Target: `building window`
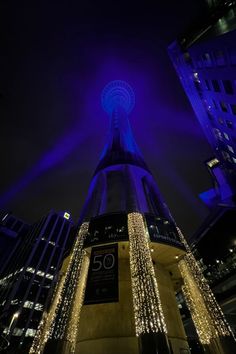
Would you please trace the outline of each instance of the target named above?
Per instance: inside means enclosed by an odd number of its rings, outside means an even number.
[[[236,158],[232,157],[234,163],[236,164]]]
[[[212,103],[214,108],[217,109],[217,105],[215,100],[213,99],[212,98]]]
[[[214,52],[214,56],[216,63],[218,66],[222,66],[226,65],[226,60],[224,52],[222,50],[218,50]]]
[[[231,159],[229,153],[225,151],[222,151],[222,155],[225,160],[226,161],[231,162]]]
[[[222,81],[224,88],[225,92],[228,94],[232,94],[234,93],[232,84],[230,80],[222,80]]]
[[[228,128],[233,129],[233,125],[232,121],[228,120],[226,120],[226,124]]]
[[[210,86],[208,80],[205,80],[205,88],[208,90],[210,90]]]
[[[232,147],[233,146],[227,145],[228,150],[233,153],[234,153],[234,151]]]
[[[217,80],[212,80],[212,85],[213,87],[215,92],[220,92],[220,86]]]
[[[36,333],[36,330],[31,328],[28,328],[26,332],[26,335],[24,336],[29,337],[34,337]]]
[[[236,47],[231,47],[229,50],[230,61],[232,65],[236,65]]]
[[[13,336],[21,336],[23,333],[23,329],[19,328],[14,328],[13,332]]]
[[[213,128],[213,132],[216,139],[218,140],[218,139],[222,141],[223,139],[222,135],[220,130],[216,128]]]
[[[226,132],[222,133],[224,134],[225,139],[229,140],[229,136]]]
[[[214,116],[209,112],[207,112],[207,113],[209,120],[214,121]]]
[[[224,101],[220,101],[221,110],[224,112],[227,112],[227,105]]]
[[[219,124],[224,125],[224,122],[222,118],[220,116],[218,119]]]
[[[236,104],[230,104],[232,113],[235,115],[236,115]]]
[[[206,67],[208,67],[212,66],[212,61],[209,53],[204,53],[202,56],[203,62]]]

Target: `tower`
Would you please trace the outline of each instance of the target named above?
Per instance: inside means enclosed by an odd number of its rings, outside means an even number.
[[[85,354],[89,353],[104,354],[143,354],[188,352],[188,345],[175,298],[175,291],[182,286],[181,275],[186,275],[185,289],[190,308],[195,312],[195,322],[204,343],[209,344],[220,336],[230,336],[230,331],[219,308],[204,281],[202,287],[198,288],[201,283],[199,270],[182,235],[176,226],[167,207],[162,198],[151,173],[145,163],[133,137],[128,118],[129,114],[134,106],[134,94],[132,88],[125,82],[118,80],[107,84],[102,93],[102,106],[109,115],[110,123],[108,140],[92,179],[87,199],[82,213],[77,237],[70,256],[65,263],[50,308],[45,312],[34,341],[30,353],[72,353]],[[203,316],[208,316],[205,323],[199,322],[199,311],[203,311]],[[197,291],[199,295],[196,302],[190,291]],[[212,323],[217,313],[217,325]],[[206,333],[202,331],[204,325]]]

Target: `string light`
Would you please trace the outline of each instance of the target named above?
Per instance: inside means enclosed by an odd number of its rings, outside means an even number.
[[[134,316],[135,320],[136,336],[140,336],[142,334],[153,332],[153,333],[162,332],[166,334],[167,330],[162,309],[158,287],[150,250],[148,233],[144,223],[142,215],[136,212],[128,214],[128,228],[130,248],[130,259],[131,281],[133,298]]]
[[[86,222],[81,225],[71,255],[65,275],[63,276],[58,284],[49,312],[44,314],[31,347],[29,354],[39,354],[43,352],[46,342],[50,339],[70,340],[73,349],[75,345],[75,338],[71,334],[69,325],[74,323],[73,316],[70,316],[74,301],[74,298],[78,295],[76,290],[80,289],[81,293],[81,304],[76,307],[77,322],[79,319],[80,308],[82,305],[83,297],[82,295],[84,290],[78,285],[81,278],[84,279],[83,285],[86,281],[86,271],[82,277],[82,269],[87,269],[88,268],[87,264],[88,262],[85,251],[83,248],[85,239],[88,232],[89,223]]]
[[[234,337],[233,333],[225,318],[223,313],[214,296],[209,286],[207,281],[203,275],[199,265],[192,253],[184,237],[179,228],[177,228],[181,240],[185,247],[187,252],[184,257],[180,260],[178,265],[185,285],[182,288],[186,301],[188,307],[192,316],[199,338],[202,344],[211,344],[215,339],[219,339],[221,337],[230,336]]]
[[[88,270],[89,269],[90,257],[86,254],[84,258],[83,257],[83,262],[81,272],[73,303],[73,305],[71,308],[71,314],[69,323],[67,329],[66,339],[71,343],[70,354],[75,353],[76,345],[76,339],[78,331],[78,327],[80,315],[83,304],[84,299],[87,280]]]

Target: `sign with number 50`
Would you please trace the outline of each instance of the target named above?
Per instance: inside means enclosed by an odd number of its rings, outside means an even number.
[[[119,298],[118,277],[118,246],[119,245],[115,244],[108,245],[99,247],[95,247],[92,249],[87,283],[84,304],[90,304],[110,302],[117,302]]]

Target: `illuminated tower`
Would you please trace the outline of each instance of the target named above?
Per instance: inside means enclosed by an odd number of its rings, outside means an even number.
[[[127,83],[118,80],[107,84],[102,93],[102,106],[110,117],[110,128],[108,140],[94,174],[84,208],[80,220],[80,225],[77,238],[70,257],[65,264],[49,311],[45,313],[31,349],[30,353],[91,354],[163,354],[188,352],[188,345],[174,293],[182,286],[181,275],[186,275],[185,292],[189,305],[195,312],[195,322],[204,343],[209,344],[216,336],[229,335],[230,331],[217,304],[207,296],[210,291],[205,283],[203,289],[198,289],[201,276],[182,235],[177,228],[150,172],[145,163],[133,137],[128,118],[135,102],[133,90]],[[197,303],[192,295],[191,290],[200,292]],[[207,317],[204,323],[197,322],[199,314]],[[212,324],[217,310],[218,325]],[[206,292],[207,301],[201,297],[203,292]],[[210,329],[202,330],[210,324]],[[214,354],[222,352],[212,351]]]

